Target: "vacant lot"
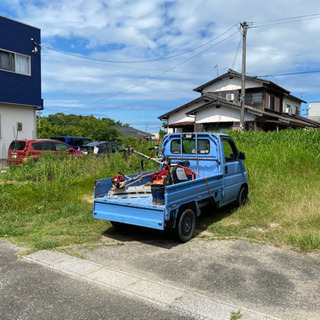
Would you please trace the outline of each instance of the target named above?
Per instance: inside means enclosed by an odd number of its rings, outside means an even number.
[[[320,250],[320,199],[317,194],[320,177],[320,132],[313,130],[287,130],[279,132],[229,132],[234,138],[239,149],[246,152],[246,164],[248,175],[250,192],[248,205],[236,211],[231,207],[214,213],[212,208],[208,208],[198,223],[198,228],[207,232],[196,237],[207,240],[219,238],[238,238],[272,243],[281,246],[287,246],[304,251]],[[93,220],[92,215],[92,205],[89,201],[93,192],[93,180],[112,176],[120,171],[127,174],[140,170],[140,159],[134,155],[124,159],[121,154],[113,154],[107,157],[86,157],[75,159],[63,157],[59,159],[48,156],[42,158],[36,163],[32,162],[26,163],[19,167],[11,167],[7,172],[0,175],[0,210],[1,214],[0,227],[0,238],[6,238],[14,243],[34,250],[74,245],[87,245],[99,243],[103,232],[114,232],[109,222]],[[156,168],[156,164],[148,162],[147,170]],[[144,144],[140,150],[145,152],[148,146]]]

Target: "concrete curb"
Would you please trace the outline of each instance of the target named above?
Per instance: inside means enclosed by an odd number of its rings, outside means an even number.
[[[141,299],[161,306],[168,309],[175,310],[191,315],[199,319],[230,320],[232,312],[236,312],[240,311],[242,315],[241,320],[266,320],[268,319],[279,320],[281,319],[248,309],[242,306],[236,306],[227,304],[221,301],[216,300],[212,297],[206,296],[192,289],[180,288],[169,283],[157,282],[151,279],[124,272],[99,264],[60,253],[42,250],[22,258],[26,261],[36,263],[90,282],[106,287],[115,291]]]

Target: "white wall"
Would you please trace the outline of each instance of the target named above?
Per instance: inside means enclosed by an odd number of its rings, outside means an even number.
[[[194,116],[187,116],[186,113],[187,112],[204,104],[202,103],[204,102],[197,102],[199,103],[195,103],[175,113],[174,113],[168,117],[168,123],[169,125],[172,124],[179,122],[186,122],[186,121],[190,122],[194,122],[195,119]]]
[[[301,113],[301,104],[298,102],[285,97],[283,100],[282,112],[286,113],[287,112],[286,109],[287,105],[290,105],[291,111],[292,114],[296,114],[296,110],[298,110],[298,115],[302,114]]]
[[[199,111],[196,116],[196,123],[200,124],[201,123],[209,123],[214,122],[212,123],[221,122],[239,122],[240,120],[240,110],[236,110],[232,108],[222,107],[218,108],[214,107],[209,107]],[[245,111],[245,121],[253,121],[255,120],[254,116],[249,114]]]
[[[320,102],[310,102],[309,105],[309,117],[319,117],[320,115]]]
[[[232,79],[227,78],[212,84],[202,90],[203,93],[210,92],[217,92],[222,91],[237,90],[241,89],[241,80],[242,79],[233,77]],[[245,89],[252,88],[258,88],[263,87],[261,83],[250,80],[246,80],[245,85]]]
[[[0,160],[6,159],[9,145],[14,138],[21,139],[35,139],[37,135],[36,128],[36,109],[33,107],[18,106],[12,105],[0,104]],[[22,131],[17,131],[17,122],[22,122]]]

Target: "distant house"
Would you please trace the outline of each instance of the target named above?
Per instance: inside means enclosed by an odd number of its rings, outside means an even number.
[[[309,105],[309,114],[308,118],[312,120],[320,122],[320,102],[310,102]]]
[[[41,81],[40,40],[40,29],[0,16],[0,161],[6,160],[8,147],[10,143],[13,139],[29,139],[36,138],[37,134],[36,117],[36,110],[43,110],[43,101],[41,97]]]
[[[144,139],[148,140],[152,140],[154,139],[154,135],[151,133],[146,132],[132,127],[126,126],[119,126],[118,129],[121,133],[121,138],[128,138],[129,136],[133,136],[138,139],[140,140]]]
[[[166,120],[167,132],[207,131],[219,131],[233,129],[238,129],[240,125],[240,110],[241,74],[230,69],[228,72],[194,89],[194,91],[198,92],[202,95],[194,100],[169,112],[158,117],[161,120]],[[273,130],[291,127],[296,128],[313,127],[320,128],[320,123],[309,120],[300,116],[301,103],[305,103],[305,101],[290,94],[291,92],[270,81],[254,77],[245,76],[245,115],[246,129],[257,130]]]

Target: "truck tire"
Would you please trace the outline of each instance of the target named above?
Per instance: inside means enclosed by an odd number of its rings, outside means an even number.
[[[239,192],[236,202],[236,207],[246,206],[248,199],[248,187],[246,185],[242,185]]]
[[[194,212],[192,209],[188,208],[183,211],[179,217],[175,228],[175,236],[178,241],[182,242],[186,242],[190,240],[193,236],[194,230],[195,229],[196,217]]]

